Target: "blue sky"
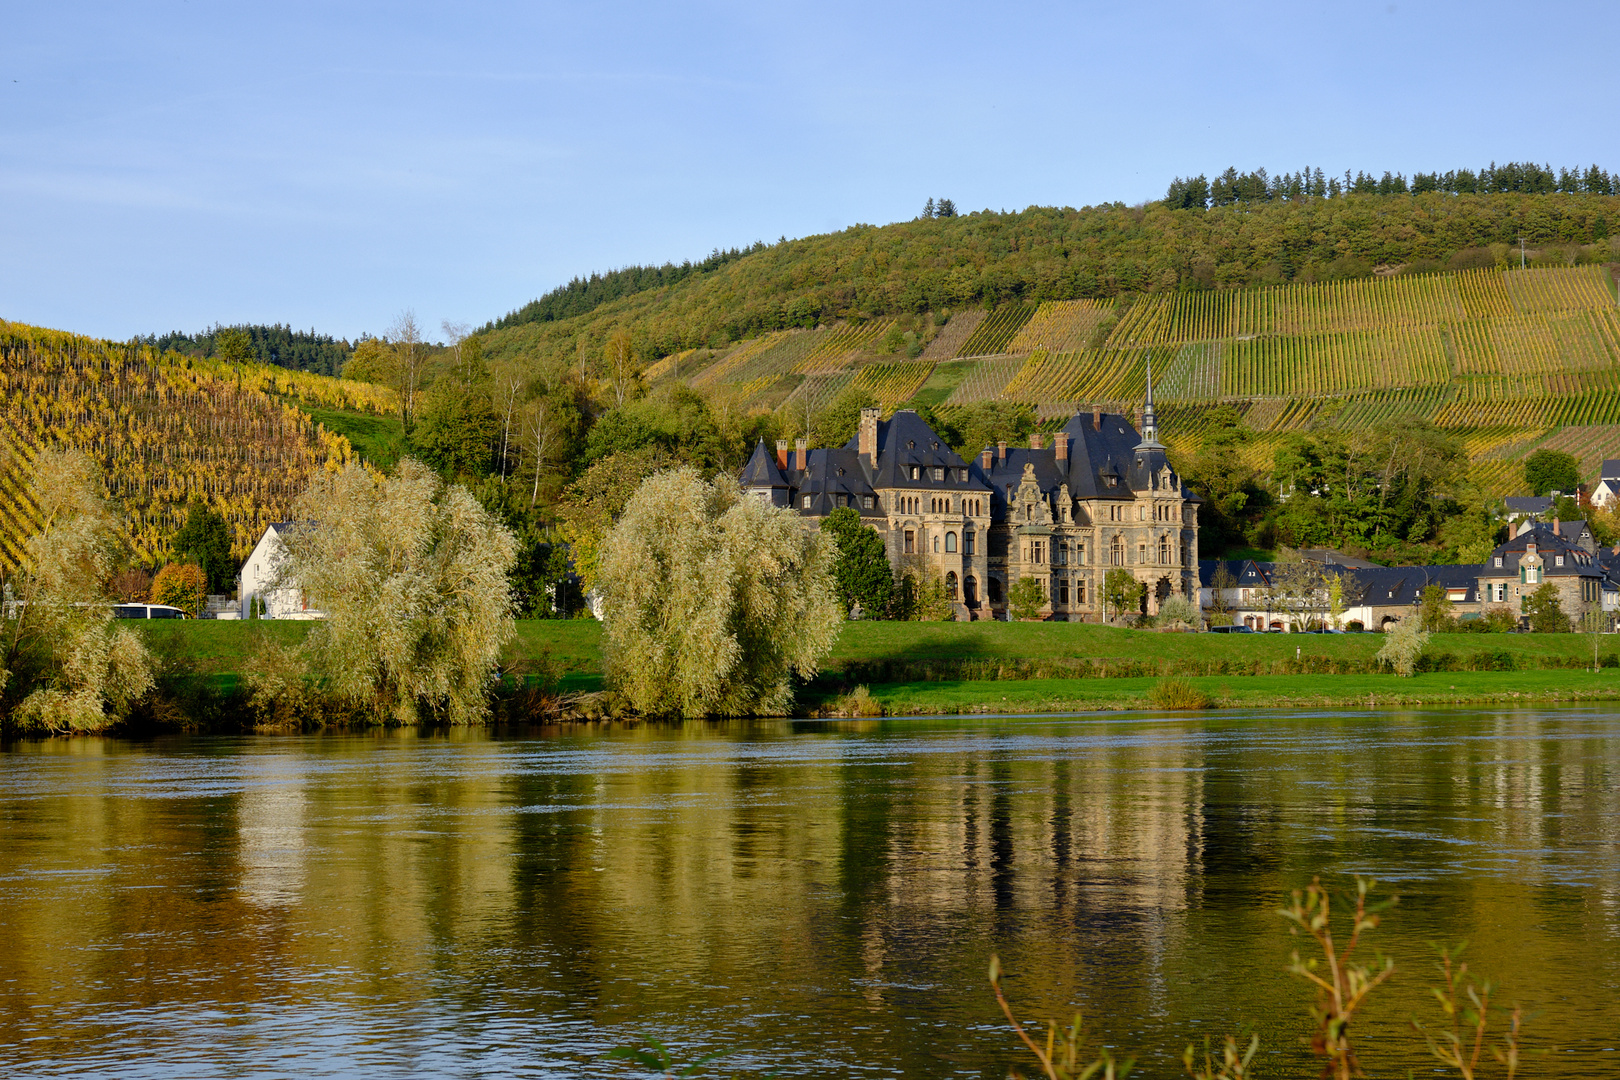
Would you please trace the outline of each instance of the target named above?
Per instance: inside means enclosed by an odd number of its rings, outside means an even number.
[[[1238,168],[1429,171],[1514,159],[1620,169],[1620,105],[1607,56],[1620,20],[1617,4],[1060,4],[702,3],[684,4],[34,3],[7,0],[0,31],[0,317],[116,338],[225,322],[283,322],[342,335],[380,331],[408,306],[424,326],[487,321],[581,272],[701,256],[711,249],[913,217],[929,195],[950,196],[964,209],[1143,201],[1160,196],[1173,175]]]

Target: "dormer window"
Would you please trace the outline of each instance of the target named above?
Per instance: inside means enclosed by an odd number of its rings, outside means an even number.
[[[933,480],[936,482],[942,482],[945,478],[945,470],[941,467],[936,467],[932,470],[933,474]]]
[[[1565,563],[1565,557],[1561,554],[1555,555],[1555,566],[1562,567]]]
[[[802,496],[801,503],[801,508],[807,510],[811,508],[812,496],[807,494]]]
[[[1495,568],[1502,568],[1504,565],[1504,557],[1499,555],[1494,557],[1494,564]]]
[[[914,440],[910,440],[907,444],[907,449],[915,449],[915,445],[916,445]]]
[[[864,509],[874,509],[874,497],[870,495],[866,495],[862,497],[862,505]]]
[[[916,466],[912,466],[910,469],[910,479],[915,480],[920,479],[920,467]]]

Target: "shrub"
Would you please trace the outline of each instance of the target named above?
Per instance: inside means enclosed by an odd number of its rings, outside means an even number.
[[[1198,605],[1188,598],[1180,595],[1172,595],[1160,603],[1155,622],[1159,626],[1172,626],[1178,624],[1195,627],[1200,623],[1202,616]]]
[[[1411,619],[1404,619],[1397,623],[1387,632],[1385,641],[1377,654],[1377,660],[1392,667],[1397,675],[1408,677],[1412,675],[1419,657],[1428,640],[1428,633],[1420,629],[1416,621]]]
[[[1153,708],[1167,710],[1199,710],[1214,707],[1214,701],[1208,694],[1185,679],[1177,678],[1166,678],[1157,683],[1149,692],[1148,701]]]
[[[194,618],[200,617],[207,593],[207,578],[203,570],[195,564],[171,563],[160,570],[153,582],[150,597],[150,603],[168,605],[181,609]]]
[[[851,717],[880,717],[884,715],[884,709],[881,703],[872,697],[867,686],[862,685],[856,687],[853,691],[838,698],[834,703],[832,711],[836,716]]]

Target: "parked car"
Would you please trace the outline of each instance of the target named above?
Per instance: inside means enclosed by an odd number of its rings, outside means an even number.
[[[1208,632],[1213,633],[1240,634],[1251,634],[1257,632],[1249,627],[1241,625],[1225,625],[1223,626],[1212,626],[1208,628]]]
[[[189,618],[186,612],[173,606],[153,604],[118,604],[113,607],[114,617],[122,619],[180,619]]]

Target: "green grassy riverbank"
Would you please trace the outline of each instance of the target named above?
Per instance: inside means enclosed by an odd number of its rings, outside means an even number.
[[[1620,638],[1604,637],[1598,645],[1601,672],[1592,673],[1592,639],[1584,635],[1436,634],[1431,638],[1417,675],[1404,679],[1379,669],[1375,656],[1384,639],[1379,635],[1227,635],[1158,633],[1084,624],[1038,623],[859,623],[847,624],[818,677],[799,694],[800,710],[812,714],[838,711],[847,692],[862,685],[886,715],[1079,711],[1143,708],[1152,686],[1165,677],[1182,677],[1225,708],[1383,707],[1392,705],[1620,700]],[[285,645],[301,640],[312,624],[297,622],[158,622],[139,624],[150,646],[171,675],[206,684],[226,698],[235,693],[242,669],[264,635]],[[521,622],[502,659],[506,684],[541,683],[568,694],[602,689],[600,625],[590,620]]]

